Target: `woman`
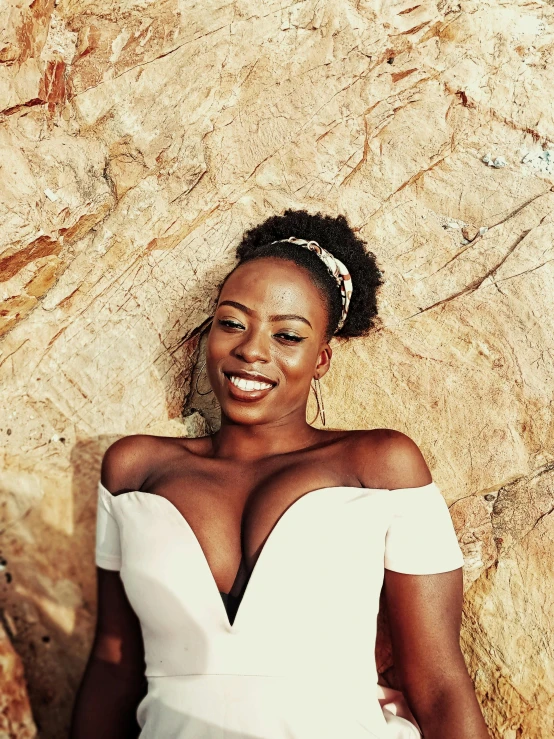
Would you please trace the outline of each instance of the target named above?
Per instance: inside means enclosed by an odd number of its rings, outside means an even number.
[[[392,430],[343,431],[315,429],[305,421],[309,388],[329,370],[332,354],[330,338],[365,335],[374,323],[381,272],[343,217],[333,218],[288,210],[246,233],[237,251],[239,262],[222,285],[207,343],[206,367],[211,386],[221,406],[221,430],[200,439],[126,436],[110,446],[102,462],[97,524],[98,620],[93,649],[75,706],[72,739],[137,737],[144,739],[327,739],[406,739],[420,736],[417,724],[426,739],[486,739],[488,735],[459,646],[462,593],[462,559],[446,505],[415,442]],[[402,716],[401,700],[382,708],[377,692],[374,647],[379,594],[384,580],[396,668],[409,709]]]

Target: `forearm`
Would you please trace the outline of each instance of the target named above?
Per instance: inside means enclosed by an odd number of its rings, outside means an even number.
[[[136,719],[136,708],[146,692],[146,681],[142,676],[120,669],[117,665],[92,657],[87,667],[84,677],[77,694],[74,706],[71,726],[70,739],[135,739],[141,733]]]
[[[424,695],[421,690],[406,691],[406,697],[409,705],[420,726],[425,739],[491,739],[488,731],[469,676],[466,674],[450,684],[443,685]]]

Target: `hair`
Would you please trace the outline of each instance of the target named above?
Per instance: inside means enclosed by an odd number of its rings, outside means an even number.
[[[375,324],[377,316],[377,291],[383,283],[381,271],[377,265],[375,256],[357,236],[343,215],[335,217],[309,213],[304,210],[287,209],[282,216],[273,216],[246,232],[235,251],[239,261],[235,269],[245,263],[261,258],[276,258],[290,261],[305,269],[323,297],[328,312],[327,339],[335,335],[342,338],[365,336]],[[352,278],[353,292],[346,320],[340,331],[336,331],[342,314],[342,303],[340,289],[336,281],[320,258],[310,250],[290,242],[272,243],[292,236],[307,240],[314,240],[345,264]]]

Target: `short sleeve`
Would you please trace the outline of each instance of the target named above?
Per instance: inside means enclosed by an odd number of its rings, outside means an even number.
[[[95,560],[98,567],[109,570],[121,570],[121,551],[119,527],[112,511],[112,501],[108,492],[99,481],[98,488],[98,497],[96,531],[96,541]]]
[[[433,482],[422,487],[393,490],[389,491],[392,515],[385,542],[385,569],[407,574],[435,574],[449,571],[462,567],[464,561],[458,542],[448,507],[437,485]]]

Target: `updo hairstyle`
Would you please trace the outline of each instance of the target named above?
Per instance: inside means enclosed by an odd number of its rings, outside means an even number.
[[[374,254],[366,249],[364,242],[356,236],[343,214],[335,217],[318,214],[313,215],[304,210],[287,209],[282,216],[272,216],[262,223],[245,232],[236,252],[240,265],[258,259],[271,257],[290,261],[307,270],[314,284],[320,291],[327,305],[328,312],[327,341],[334,335],[344,338],[356,337],[366,335],[373,326],[377,315],[377,291],[383,283],[382,274],[377,266]],[[322,261],[314,252],[290,242],[270,243],[292,236],[300,239],[313,240],[345,264],[352,278],[353,292],[346,320],[340,331],[336,332],[342,313],[341,295],[339,286]]]

